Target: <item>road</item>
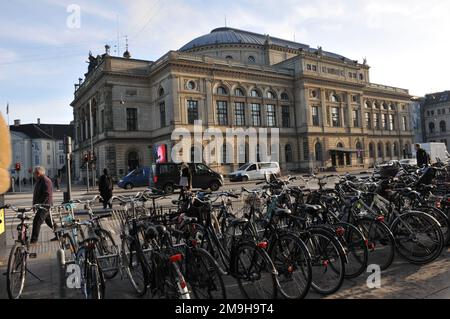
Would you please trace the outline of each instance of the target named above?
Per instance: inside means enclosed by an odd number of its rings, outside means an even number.
[[[394,264],[386,271],[381,274],[381,288],[370,289],[367,284],[370,273],[366,273],[354,280],[346,280],[340,291],[332,296],[325,297],[311,292],[307,297],[311,299],[327,298],[334,299],[424,299],[429,298],[446,299],[450,298],[450,274],[448,270],[450,266],[450,250],[446,249],[440,259],[429,265],[423,266],[414,266],[396,256]],[[82,298],[80,291],[66,288],[66,276],[57,263],[56,254],[57,244],[48,241],[54,236],[45,224],[42,228],[42,235],[40,241],[40,245],[35,248],[38,258],[29,260],[29,269],[40,278],[42,282],[28,275],[23,298],[30,299],[65,298],[78,299]],[[114,299],[127,299],[136,298],[127,279],[119,275],[114,279],[107,282],[107,298]],[[8,195],[5,202],[17,206],[25,206],[30,203],[31,195]],[[238,299],[242,297],[233,278],[226,278],[228,297]],[[8,246],[12,245],[14,214],[7,211]],[[227,184],[223,190],[233,190],[239,192],[243,186],[250,189],[258,187],[255,183],[239,184]],[[160,202],[161,205],[169,205],[171,200],[177,196],[175,195]],[[6,287],[5,276],[0,276],[0,287]],[[55,193],[55,202],[62,201],[62,193]],[[0,289],[0,298],[7,298],[6,289]],[[85,191],[76,192],[74,197],[86,197]],[[132,194],[145,189],[136,189],[131,192],[123,192],[122,194]],[[2,273],[6,271],[4,262],[0,267]],[[109,224],[109,228],[115,228],[114,224]],[[309,185],[314,188],[316,184]],[[334,186],[331,182],[328,186]]]

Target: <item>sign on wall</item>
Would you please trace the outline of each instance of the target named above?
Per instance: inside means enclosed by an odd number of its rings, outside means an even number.
[[[2,235],[5,231],[5,210],[3,209],[1,210],[0,211],[0,235]]]

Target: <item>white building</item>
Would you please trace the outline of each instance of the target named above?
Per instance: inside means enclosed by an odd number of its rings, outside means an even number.
[[[19,120],[15,120],[14,125],[10,127],[12,149],[13,151],[13,162],[11,166],[11,174],[22,181],[25,177],[28,181],[32,176],[32,171],[34,167],[41,166],[45,168],[49,177],[53,177],[64,172],[65,166],[64,141],[64,136],[73,136],[73,125],[41,124],[39,119],[37,124],[30,124],[22,125]],[[15,167],[18,162],[22,169],[18,175],[15,171]]]

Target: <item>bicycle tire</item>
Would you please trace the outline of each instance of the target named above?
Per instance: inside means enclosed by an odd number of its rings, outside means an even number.
[[[121,248],[121,266],[125,271],[130,283],[137,295],[137,296],[141,297],[145,295],[147,291],[148,277],[145,267],[140,259],[139,255],[136,251],[132,251],[131,247],[133,246],[133,239],[129,238],[123,238]]]
[[[439,223],[444,237],[444,245],[448,245],[450,242],[450,220],[448,216],[441,210],[435,207],[427,206],[420,206],[413,209],[416,211],[420,211],[430,215],[436,219]]]
[[[116,276],[119,270],[119,255],[118,248],[110,232],[104,229],[96,229],[95,232],[99,240],[96,244],[96,252],[99,257],[112,256],[107,259],[99,259],[99,264],[102,269],[105,279],[111,280]]]
[[[7,291],[9,299],[20,299],[24,289],[26,276],[26,272],[27,256],[25,251],[24,253],[24,245],[17,243],[11,249],[8,261],[7,272]],[[18,291],[16,291],[15,287],[16,279],[18,279]],[[13,277],[18,270],[18,278]],[[20,270],[17,268],[20,267]]]
[[[233,272],[237,280],[241,292],[246,299],[276,299],[278,294],[278,282],[276,269],[267,253],[264,249],[260,248],[253,242],[240,243],[233,255]],[[248,263],[250,267],[245,270],[247,257],[251,257]],[[254,266],[258,266],[254,272],[253,270]],[[263,278],[266,282],[266,283],[262,281]]]
[[[422,265],[430,263],[437,259],[441,255],[444,245],[444,240],[440,225],[433,217],[425,213],[416,211],[411,211],[402,214],[396,218],[392,224],[391,229],[395,239],[397,250],[400,255],[411,263],[419,265]],[[432,247],[424,247],[426,242],[430,242]],[[421,255],[419,249],[422,248],[423,252]],[[427,240],[426,236],[434,236],[429,238]],[[424,236],[419,237],[420,233]],[[405,245],[409,243],[412,245]]]

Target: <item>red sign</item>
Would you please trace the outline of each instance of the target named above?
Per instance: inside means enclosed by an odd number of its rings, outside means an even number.
[[[16,163],[15,165],[15,169],[16,171],[20,171],[21,169],[21,164],[20,163]]]

